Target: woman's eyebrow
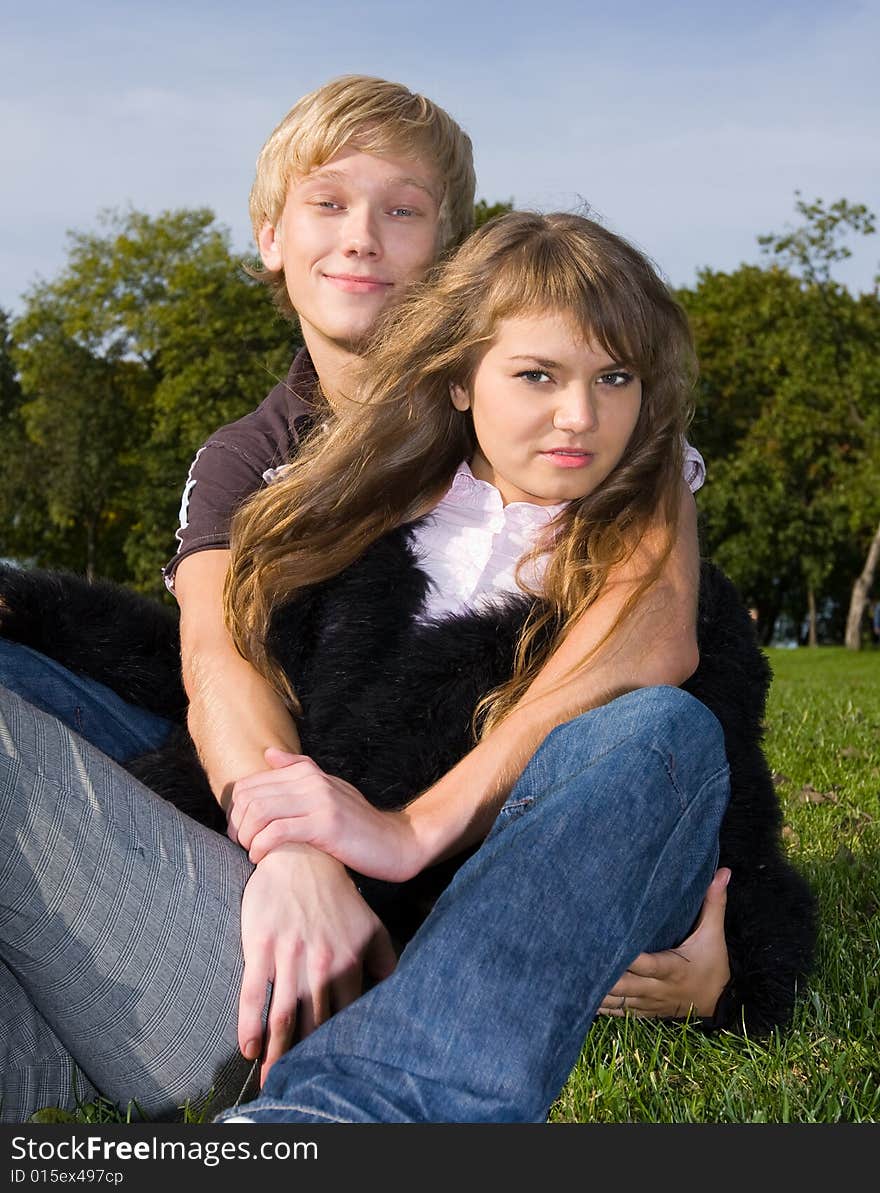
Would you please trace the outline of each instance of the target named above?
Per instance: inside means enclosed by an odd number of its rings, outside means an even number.
[[[545,369],[562,370],[568,367],[563,363],[533,354],[514,354],[508,357],[509,362],[522,361],[534,364]],[[626,367],[623,362],[609,357],[607,361],[601,363],[598,367],[598,371],[605,372]]]
[[[544,368],[557,369],[563,367],[559,362],[531,354],[513,354],[508,359],[512,361],[520,360],[537,364]]]

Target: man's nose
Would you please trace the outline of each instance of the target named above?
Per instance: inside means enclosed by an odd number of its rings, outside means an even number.
[[[343,251],[349,256],[376,258],[382,256],[382,247],[376,214],[368,204],[355,204],[349,210],[345,220],[343,232]]]

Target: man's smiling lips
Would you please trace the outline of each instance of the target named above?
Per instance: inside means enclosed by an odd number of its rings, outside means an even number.
[[[369,275],[335,274],[324,273],[323,277],[337,288],[345,292],[357,294],[375,293],[384,292],[392,287],[394,283]]]
[[[591,463],[595,454],[581,449],[557,448],[547,450],[540,453],[541,457],[558,467],[567,468],[575,468],[584,467]]]

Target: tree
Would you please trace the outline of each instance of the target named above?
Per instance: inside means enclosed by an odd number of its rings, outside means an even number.
[[[3,467],[0,471],[0,554],[13,558],[28,557],[35,527],[39,525],[39,516],[35,516],[30,497],[29,478],[32,473],[28,466],[28,443],[21,412],[23,397],[13,357],[13,342],[10,330],[10,316],[0,308],[0,439],[4,456]]]
[[[701,369],[691,435],[710,460],[712,482],[699,499],[708,548],[739,585],[747,601],[759,608],[759,624],[766,641],[779,614],[785,611],[799,623],[807,606],[811,641],[816,642],[818,615],[825,596],[841,600],[840,577],[853,574],[856,545],[867,525],[876,526],[876,482],[869,475],[876,466],[877,357],[876,296],[854,297],[826,275],[833,262],[844,257],[841,222],[849,219],[859,231],[872,227],[864,210],[840,201],[827,214],[821,204],[798,208],[824,229],[820,250],[810,225],[778,238],[761,238],[772,257],[768,267],[744,266],[730,275],[703,270],[694,289],[679,294],[692,319]],[[814,252],[809,276],[794,272],[796,253]]]
[[[476,202],[474,207],[475,229],[480,227],[497,216],[513,210],[513,199],[506,201],[498,201],[491,204],[485,199],[481,199]]]
[[[12,357],[12,342],[10,332],[9,313],[0,308],[0,420],[5,419],[17,408],[21,399],[21,390]]]
[[[20,527],[33,535],[27,556],[40,562],[59,546],[57,534],[63,534],[66,547],[52,563],[129,580],[145,590],[162,591],[160,566],[173,550],[173,528],[187,467],[197,447],[217,425],[250,411],[267,392],[266,378],[286,374],[295,335],[230,250],[228,234],[207,210],[166,212],[154,217],[133,211],[102,214],[99,233],[71,232],[67,266],[54,281],[36,286],[25,296],[25,311],[13,328],[13,354],[22,381],[18,431],[31,475],[18,478],[37,517]],[[36,533],[39,521],[55,530],[55,537]]]
[[[876,231],[876,217],[866,206],[841,199],[827,206],[819,198],[807,204],[796,191],[796,208],[803,222],[793,230],[782,234],[769,234],[758,237],[762,248],[798,274],[819,300],[828,333],[835,347],[835,362],[841,375],[864,340],[865,326],[873,324],[873,334],[868,335],[870,346],[869,359],[861,354],[861,369],[856,377],[850,368],[849,383],[853,391],[847,412],[849,425],[855,430],[870,475],[864,478],[865,468],[860,469],[860,480],[868,482],[870,492],[877,494],[880,480],[880,420],[877,416],[877,353],[880,348],[876,316],[877,294],[863,296],[866,318],[855,323],[846,309],[847,292],[832,279],[832,267],[853,254],[845,240],[850,236],[872,236]],[[880,507],[879,499],[869,503],[875,516],[870,524],[875,527],[862,569],[853,584],[846,624],[845,645],[851,649],[860,649],[862,622],[880,551],[880,527],[877,523]],[[860,409],[856,395],[865,388],[858,383],[867,377],[872,379],[870,390],[871,401]]]
[[[859,317],[867,326],[857,346],[859,359],[858,374],[866,394],[861,406],[865,411],[863,434],[866,447],[853,479],[849,531],[852,539],[861,549],[861,564],[853,569],[856,575],[851,591],[846,623],[845,643],[849,649],[861,649],[866,606],[880,566],[880,302],[875,294],[862,296],[859,306]]]

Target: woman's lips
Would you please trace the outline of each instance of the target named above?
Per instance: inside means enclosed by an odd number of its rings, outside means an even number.
[[[361,294],[385,292],[392,287],[393,283],[373,277],[353,275],[337,275],[323,274],[324,278],[336,288],[348,293]]]
[[[539,453],[542,457],[555,466],[563,468],[577,468],[584,467],[590,464],[594,457],[594,453],[570,449],[556,449]]]

